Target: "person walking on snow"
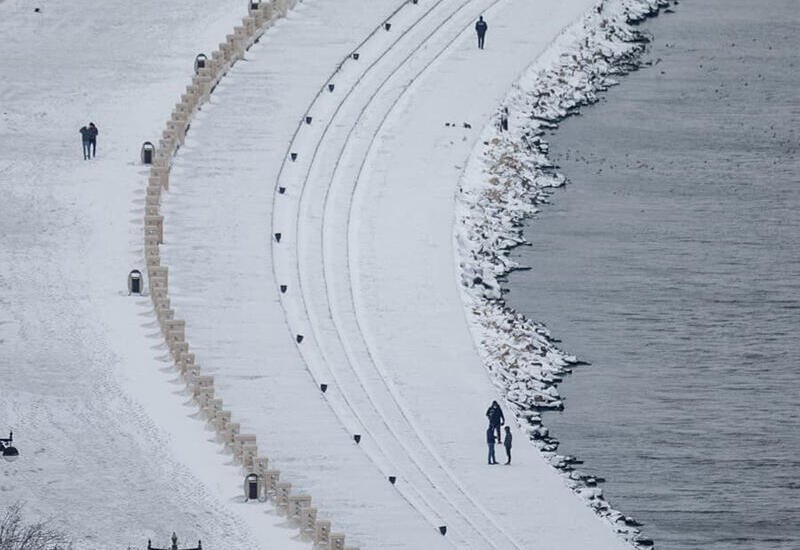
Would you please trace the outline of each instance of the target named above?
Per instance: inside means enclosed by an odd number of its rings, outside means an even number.
[[[507,457],[507,462],[504,464],[509,465],[511,462],[512,435],[509,426],[505,426],[504,431],[505,429],[505,437],[503,441]]]
[[[490,465],[497,464],[495,456],[495,442],[494,429],[490,426],[486,432],[486,440],[488,447],[488,464]]]
[[[89,157],[90,149],[89,151],[90,145],[90,140],[89,135],[90,131],[87,126],[83,126],[79,131],[81,135],[82,139],[83,150],[84,160],[87,160]]]
[[[490,429],[496,430],[497,435],[496,438],[498,443],[502,441],[501,432],[501,427],[504,423],[504,415],[497,401],[493,401],[491,405],[486,412],[486,416],[489,420],[489,425]]]
[[[91,146],[91,157],[95,158],[96,154],[96,139],[99,131],[93,122],[90,122],[88,130],[89,141],[89,145]]]
[[[477,33],[478,39],[478,49],[484,49],[484,42],[485,36],[488,26],[481,15],[475,25],[475,29]]]

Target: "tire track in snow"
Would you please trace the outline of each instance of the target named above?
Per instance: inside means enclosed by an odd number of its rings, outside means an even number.
[[[353,367],[353,352],[345,343],[341,336],[339,327],[335,319],[329,298],[326,293],[328,285],[326,278],[328,262],[323,262],[326,268],[323,272],[323,292],[328,300],[325,304],[328,311],[328,315],[335,326],[336,335],[343,350],[345,360],[355,375],[355,380],[350,383],[357,386],[359,390],[364,392],[371,408],[381,416],[385,426],[390,432],[401,444],[416,468],[423,474],[434,489],[444,495],[456,512],[470,525],[473,521],[464,514],[463,507],[473,507],[477,510],[476,514],[486,516],[488,520],[490,530],[497,529],[501,534],[500,539],[504,537],[498,525],[464,488],[436,454],[407,413],[405,406],[401,404],[394,389],[382,369],[375,363],[362,335],[358,331],[358,336],[363,347],[366,352],[366,360],[371,368],[377,372],[380,387],[378,389],[384,393],[383,397],[391,403],[390,408],[400,419],[396,421],[410,433],[406,433],[404,441],[386,419],[387,413],[376,404],[375,388],[371,392],[366,386],[363,371],[359,372]],[[349,132],[336,160],[332,175],[329,181],[333,182],[352,134],[377,95],[397,72],[407,65],[408,61],[435,35],[440,34],[441,28],[436,28],[392,71],[369,98],[367,104],[362,108]],[[460,27],[455,36],[448,42],[444,46],[402,89],[401,93],[391,104],[389,109],[376,130],[371,136],[366,152],[371,149],[371,145],[386,118],[411,84],[421,74],[442,55],[456,39],[462,35],[464,28]],[[415,440],[422,444],[423,454],[429,453],[434,459],[433,470],[442,470],[445,478],[437,483],[432,478],[430,474],[419,461],[408,447],[408,440]],[[360,331],[355,312],[355,305],[352,295],[352,289],[347,287],[347,296],[356,325],[356,329]],[[455,486],[455,497],[449,492],[444,492],[440,485],[450,483]],[[494,543],[496,536],[488,537],[480,530],[481,536],[493,547],[497,547]],[[306,293],[303,289],[304,306],[313,326],[313,313],[309,311],[306,301]],[[323,210],[327,207],[329,195],[330,185],[325,188]],[[464,4],[447,18],[446,23],[465,7],[470,4]],[[305,185],[309,180],[313,167],[310,167],[303,182],[305,195]],[[323,140],[319,140],[312,159],[315,161]],[[325,227],[323,214],[323,222],[320,226],[321,239],[325,239]],[[300,223],[303,215],[298,215],[297,221],[298,235],[302,230]],[[352,204],[352,189],[349,202],[347,219],[349,223],[349,209]],[[466,501],[459,504],[453,502],[454,498],[460,498]],[[314,327],[315,334],[321,331],[317,323]],[[335,116],[347,98],[345,98],[336,110]],[[363,161],[358,171],[359,177],[364,165]],[[520,546],[509,539],[510,543],[515,547]],[[304,272],[299,267],[299,255],[298,258],[298,272]],[[467,25],[471,25],[473,17],[471,16]],[[341,381],[337,377],[337,385]],[[330,127],[331,121],[325,131]],[[491,5],[497,4],[496,0]],[[324,351],[320,350],[324,357]]]

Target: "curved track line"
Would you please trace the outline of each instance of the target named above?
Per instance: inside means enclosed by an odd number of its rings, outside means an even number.
[[[412,429],[422,445],[434,458],[440,468],[444,471],[447,476],[456,487],[458,491],[462,493],[470,502],[474,506],[483,513],[496,528],[500,529],[493,517],[489,516],[487,513],[464,488],[449,469],[444,464],[440,457],[433,450],[430,444],[424,436],[420,433],[419,429],[408,414],[406,407],[402,404],[397,396],[393,386],[388,380],[384,369],[375,362],[370,351],[363,334],[359,334],[367,350],[367,352],[375,368],[380,374],[399,410],[402,418]],[[411,84],[417,78],[435,61],[440,57],[442,53],[448,49],[453,42],[463,34],[463,28],[453,39],[446,44],[444,48],[418,72],[404,88],[403,92],[395,100],[381,122],[373,136],[367,149],[367,156],[369,155],[375,138],[378,132],[383,126],[386,119],[393,110],[397,103]],[[384,85],[413,55],[420,48],[418,47],[413,51],[403,61],[400,66],[393,71],[370,98],[370,103]],[[337,160],[333,175],[331,181],[334,179],[343,153],[356,126],[353,126],[348,134],[344,145]],[[354,300],[351,292],[349,296],[351,304],[353,305],[353,312],[356,318],[356,322],[360,328]],[[326,188],[324,206],[327,211],[328,196],[330,187]],[[360,177],[367,159],[365,156],[358,172],[358,177]],[[369,105],[369,102],[363,109],[356,120],[356,125]],[[363,384],[363,380],[359,379],[362,384],[362,388],[371,400],[372,396]],[[317,153],[320,148],[321,142],[319,142],[314,154],[314,158],[316,158]],[[387,424],[393,435],[397,436],[396,432]],[[306,182],[310,174],[311,169],[310,167],[306,175]],[[351,192],[350,209],[352,209],[352,201],[353,195]],[[373,402],[373,408],[379,411],[378,407]],[[333,320],[333,314],[330,308],[329,302],[329,311]],[[350,217],[350,210],[348,210],[348,225]],[[343,348],[347,348],[346,344],[342,340]],[[426,40],[435,34],[435,32],[429,35]],[[349,357],[352,352],[345,351]],[[452,18],[455,14],[454,12],[448,19]],[[496,1],[491,5],[493,6],[498,2]],[[322,228],[324,234],[324,221]],[[404,448],[408,451],[407,447],[404,444]],[[340,340],[341,342],[341,335],[338,335]],[[513,545],[518,546],[515,541]],[[300,211],[297,216],[301,216]],[[348,268],[349,266],[349,258],[348,260]],[[309,312],[306,307],[307,314]],[[422,467],[417,463],[418,467]],[[383,423],[386,423],[385,418]],[[336,110],[337,114],[339,109]],[[326,287],[328,286],[326,281]],[[355,186],[353,192],[355,191]],[[299,226],[299,217],[298,224]]]
[[[410,496],[402,483],[397,486],[400,495],[433,526],[437,527],[442,524],[442,518],[424,497],[414,486],[410,488],[417,496]],[[352,54],[361,48],[376,34],[383,28],[382,24],[374,30],[355,48],[342,60],[322,87],[318,90],[307,111],[317,102],[330,82],[341,70],[344,64],[351,58]],[[286,153],[283,158],[279,171],[276,186],[276,192],[284,172],[291,148],[304,125],[305,115],[299,122]],[[366,422],[357,414],[352,404],[345,400],[347,408],[350,408],[357,422],[367,433],[371,434]],[[310,366],[305,356],[301,353],[306,369],[317,384],[326,381],[319,377]],[[327,400],[329,406],[345,428],[349,423],[342,415],[342,411],[338,410],[331,401]],[[371,69],[381,59],[388,54],[390,48],[411,30],[413,25],[391,44],[367,70]],[[371,461],[386,475],[393,472],[382,465],[376,457],[367,453]],[[289,319],[289,314],[283,300],[280,301],[288,331],[292,334],[292,329]],[[392,12],[385,20],[389,19],[401,11],[405,6],[414,5],[408,0]],[[413,24],[415,25],[445,0],[438,0],[437,4],[430,8]],[[276,280],[280,280],[274,259],[275,255],[273,249],[272,258],[272,269]],[[275,202],[274,201],[270,237],[275,233]],[[388,463],[392,462],[380,446],[377,451]],[[342,102],[352,93],[352,88],[346,95]],[[353,89],[361,80],[362,76],[353,85]],[[376,437],[372,441],[379,441]],[[422,504],[417,499],[422,499]],[[422,509],[428,509],[427,513]],[[275,246],[274,240],[272,246]]]

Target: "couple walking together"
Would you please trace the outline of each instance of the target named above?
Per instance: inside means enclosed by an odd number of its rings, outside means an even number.
[[[491,405],[486,412],[486,416],[489,421],[489,426],[486,432],[486,440],[488,447],[488,464],[498,464],[495,457],[495,444],[503,443],[506,452],[507,460],[504,464],[509,465],[511,461],[512,435],[509,427],[505,425],[505,438],[502,437],[501,428],[505,422],[503,413],[497,401],[493,401]]]

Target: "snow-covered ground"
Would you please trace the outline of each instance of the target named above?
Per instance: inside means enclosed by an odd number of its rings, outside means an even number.
[[[154,140],[191,75],[195,54],[213,49],[247,12],[242,0],[68,2],[9,0],[0,2],[0,254],[0,435],[11,427],[22,458],[11,465],[0,461],[0,502],[25,501],[30,519],[50,516],[75,539],[80,549],[144,548],[148,538],[163,546],[174,529],[183,544],[202,539],[205,547],[219,549],[307,547],[291,540],[297,532],[280,526],[282,519],[264,513],[263,507],[241,505],[241,477],[201,424],[190,417],[195,411],[170,381],[175,375],[162,360],[161,338],[147,299],[127,297],[126,279],[129,269],[141,266],[141,226],[145,172],[137,160],[142,141]],[[83,161],[78,128],[92,120],[100,127],[97,160]]]
[[[267,34],[227,76],[197,118],[173,166],[170,191],[164,200],[166,241],[161,261],[170,267],[170,293],[174,307],[187,322],[187,333],[204,372],[215,375],[215,388],[247,433],[257,434],[262,451],[294,486],[313,495],[320,512],[363,548],[433,548],[450,545],[462,548],[622,548],[626,546],[566,485],[517,429],[514,465],[490,469],[485,463],[485,407],[497,396],[472,339],[458,287],[452,237],[458,180],[480,131],[520,73],[560,32],[593,5],[587,0],[530,2],[522,0],[422,0],[393,16],[391,29],[374,34],[333,76],[334,91],[326,89],[327,78],[354,45],[394,7],[391,2],[317,2],[306,2]],[[490,22],[486,51],[477,52],[472,24],[482,12]],[[444,539],[434,528],[449,526]]]

